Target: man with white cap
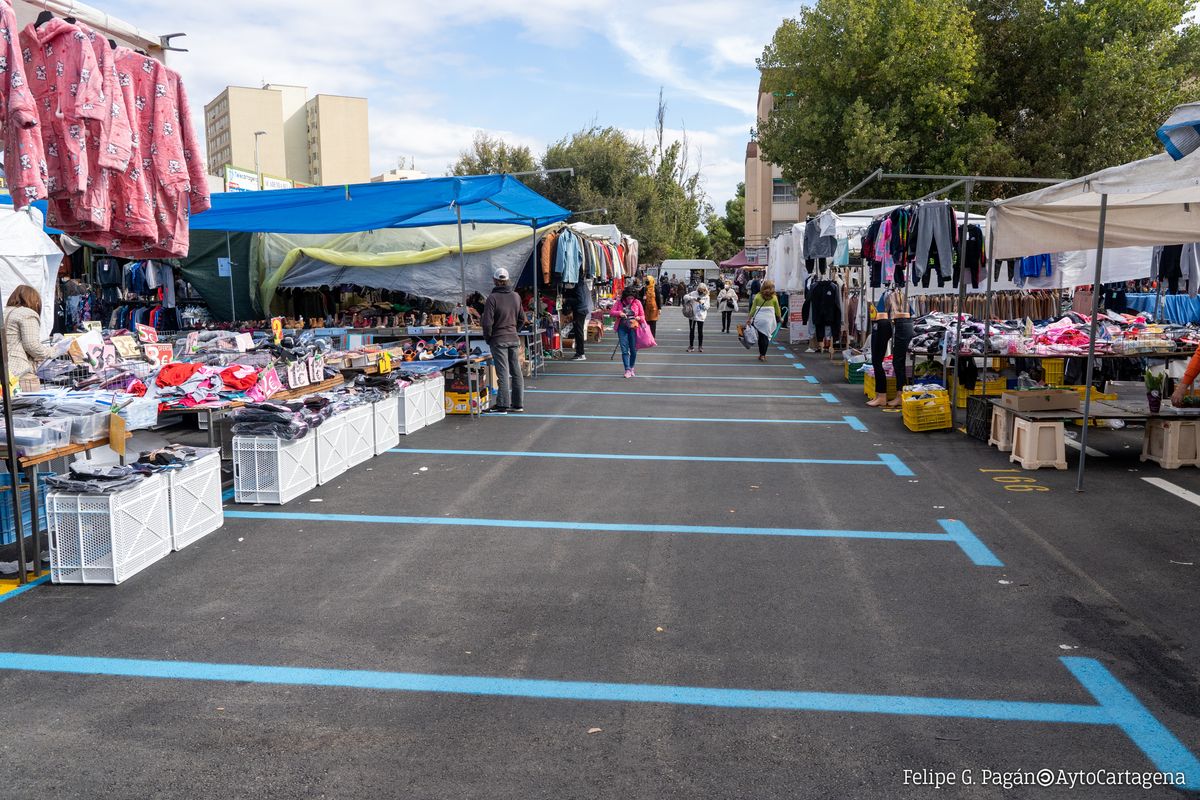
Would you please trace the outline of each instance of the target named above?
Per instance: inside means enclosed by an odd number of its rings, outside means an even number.
[[[484,337],[490,347],[499,385],[496,401],[487,413],[506,414],[510,412],[523,412],[523,377],[519,358],[520,338],[517,331],[525,324],[526,320],[519,296],[513,291],[508,271],[504,268],[494,270],[494,286],[484,305],[481,321]]]

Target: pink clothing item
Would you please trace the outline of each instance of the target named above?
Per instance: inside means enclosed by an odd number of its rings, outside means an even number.
[[[108,112],[104,104],[103,77],[90,42],[80,28],[55,17],[38,28],[31,24],[20,33],[20,40],[27,78],[37,103],[48,170],[46,183],[49,196],[83,194],[89,187],[88,163],[85,151],[87,140],[84,119],[101,120]]]
[[[20,208],[35,200],[47,197],[46,183],[47,169],[35,99],[29,87],[19,46],[19,26],[10,0],[0,0],[0,123],[6,145],[4,166],[14,206]]]
[[[643,307],[639,300],[634,299],[629,302],[629,310],[639,322],[640,326],[647,324]],[[624,312],[621,300],[617,300],[611,309],[609,314],[617,319],[615,326],[621,324],[620,318]]]
[[[896,265],[890,251],[890,241],[893,234],[891,218],[885,218],[881,224],[876,239],[875,252],[882,264],[884,282],[891,283],[894,279]]]

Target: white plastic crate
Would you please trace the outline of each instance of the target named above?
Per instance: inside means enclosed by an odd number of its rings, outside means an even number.
[[[136,486],[114,494],[92,495],[52,493],[47,497],[47,515],[49,524],[52,582],[71,584],[118,584],[171,553],[171,527],[167,478],[159,473],[148,478]]]
[[[379,455],[398,445],[400,440],[399,415],[400,406],[398,400],[394,396],[389,396],[373,405],[374,454]]]
[[[223,526],[222,486],[220,453],[215,451],[180,469],[167,473],[170,504],[172,549],[177,551]]]
[[[425,390],[425,396],[423,410],[424,424],[428,426],[444,419],[446,415],[445,402],[445,380],[444,375],[439,375],[422,383]]]
[[[310,432],[306,437],[294,441],[268,437],[234,436],[233,441],[233,456],[236,503],[285,504],[317,486],[317,436]]]
[[[400,394],[398,402],[399,424],[400,433],[405,435],[413,433],[426,426],[426,390],[423,382],[410,383]]]
[[[375,455],[374,438],[374,416],[372,406],[368,404],[354,408],[343,415],[346,419],[346,439],[347,467],[353,467],[365,462]]]
[[[317,483],[322,485],[331,481],[345,472],[348,468],[348,460],[349,450],[347,433],[348,429],[346,414],[340,414],[327,419],[315,430],[316,438]]]

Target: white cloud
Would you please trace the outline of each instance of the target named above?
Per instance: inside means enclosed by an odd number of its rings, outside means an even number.
[[[645,82],[608,86],[611,95],[643,100],[664,86],[669,98],[708,105],[712,117],[742,119],[739,123],[715,127],[703,147],[708,182],[716,196],[731,194],[740,173],[746,135],[754,120],[757,80],[753,62],[782,18],[795,12],[794,4],[699,0],[647,3],[643,0],[460,0],[435,4],[416,0],[207,0],[202,3],[133,3],[129,0],[111,0],[105,9],[146,30],[189,32],[176,43],[191,49],[189,54],[173,54],[170,63],[184,74],[198,121],[202,106],[226,85],[259,85],[264,82],[306,85],[313,91],[369,97],[371,104],[373,165],[387,167],[401,157],[417,157],[418,167],[439,175],[481,126],[462,97],[446,96],[444,75],[456,75],[460,86],[469,74],[481,94],[491,92],[508,75],[549,82],[548,93],[559,80],[565,85],[588,82],[571,74],[535,74],[538,67],[495,64],[457,44],[464,34],[502,25],[515,26],[532,48],[555,48],[560,52],[596,44],[591,35],[606,41]],[[532,129],[528,115],[515,109],[505,138],[535,144],[564,132]]]

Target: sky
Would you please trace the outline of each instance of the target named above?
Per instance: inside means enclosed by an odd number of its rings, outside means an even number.
[[[590,125],[614,126],[651,139],[659,87],[665,95],[669,135],[689,137],[692,166],[699,164],[710,201],[720,211],[744,176],[744,152],[754,120],[758,75],[755,62],[781,20],[798,12],[798,3],[693,0],[658,2],[615,0],[338,0],[92,0],[91,4],[153,34],[187,32],[175,42],[191,52],[170,54],[168,63],[182,74],[197,124],[203,124],[202,107],[227,85],[259,86],[265,83],[305,85],[311,92],[368,97],[373,174],[396,167],[402,159],[431,175],[443,175],[479,129],[531,147],[537,155],[550,143]]]

